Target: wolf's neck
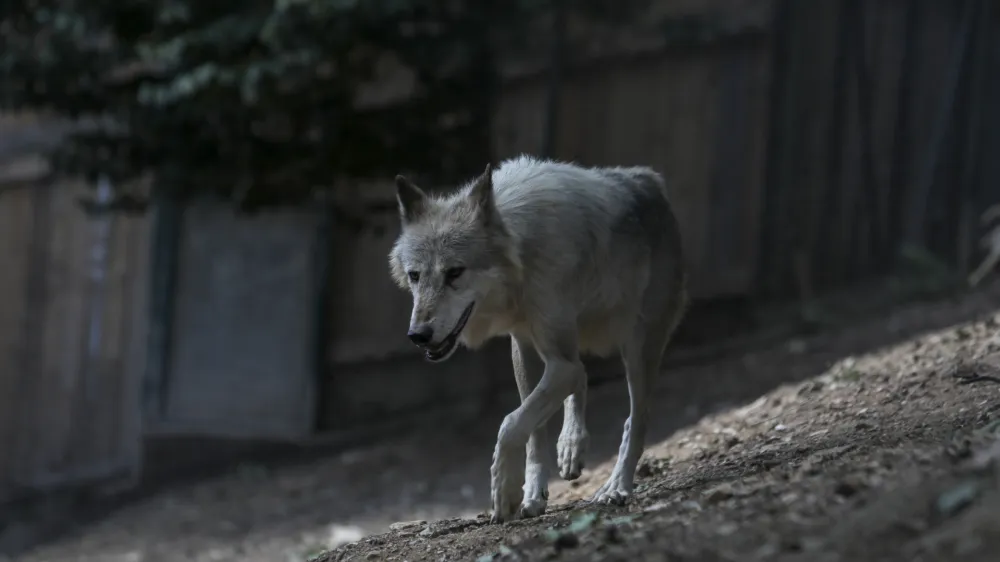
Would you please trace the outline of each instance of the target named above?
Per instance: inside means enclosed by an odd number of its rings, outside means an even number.
[[[477,348],[490,339],[497,337],[508,335],[522,322],[521,313],[522,278],[519,269],[505,273],[501,282],[497,284],[477,303],[476,308],[463,333],[463,344],[470,348]]]

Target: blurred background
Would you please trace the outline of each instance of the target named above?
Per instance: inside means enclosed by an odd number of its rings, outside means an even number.
[[[671,353],[673,364],[702,362],[756,340],[833,325],[853,313],[966,286],[973,271],[992,255],[989,206],[1000,201],[1000,86],[997,8],[990,0],[616,0],[365,0],[5,0],[0,15],[0,543],[21,551],[79,520],[86,521],[179,484],[230,473],[241,482],[279,482],[256,473],[292,459],[319,467],[294,473],[317,487],[350,485],[354,491],[307,492],[317,528],[328,529],[330,513],[376,522],[347,529],[345,537],[380,529],[406,509],[377,518],[380,493],[416,505],[425,489],[395,490],[416,477],[402,445],[387,453],[379,446],[418,431],[412,454],[461,459],[463,443],[440,432],[461,431],[488,457],[497,424],[516,400],[506,340],[430,367],[404,336],[411,298],[389,280],[386,255],[399,229],[391,177],[404,172],[429,189],[447,189],[501,159],[524,153],[595,165],[649,165],[666,175],[682,228],[695,303]],[[475,464],[437,495],[430,517],[486,508],[487,463]],[[275,506],[233,509],[287,518],[299,503],[275,500]],[[618,362],[593,363],[593,384],[621,377]],[[380,459],[361,471],[344,457],[357,449]],[[377,471],[389,464],[401,471],[386,484]]]

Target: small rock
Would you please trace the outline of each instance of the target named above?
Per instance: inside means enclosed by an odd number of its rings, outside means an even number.
[[[378,560],[382,558],[382,554],[379,550],[374,550],[365,555],[365,560],[372,561]]]
[[[389,531],[397,531],[411,528],[424,525],[426,524],[426,520],[415,520],[411,521],[408,521],[392,523],[389,527]]]
[[[703,497],[710,502],[716,502],[731,498],[734,494],[734,491],[731,485],[727,484],[722,484],[703,493]]]
[[[643,512],[652,512],[661,511],[669,507],[669,504],[666,502],[658,502],[643,508]]]
[[[418,535],[419,537],[426,538],[434,538],[444,533],[440,529],[434,529],[430,526],[426,526]]]
[[[800,395],[810,394],[818,392],[822,390],[824,385],[823,381],[815,380],[804,384],[799,388],[798,393]]]
[[[978,497],[981,492],[981,486],[979,482],[974,480],[969,480],[954,487],[939,496],[936,503],[936,507],[939,513],[948,516],[952,515],[960,511],[972,503]]]

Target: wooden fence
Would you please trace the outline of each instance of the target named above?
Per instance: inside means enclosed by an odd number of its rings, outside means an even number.
[[[57,184],[39,175],[22,184],[8,183],[0,186],[0,346],[0,502],[15,499],[24,493],[57,489],[64,485],[135,477],[140,464],[139,369],[144,359],[144,306],[146,283],[146,220],[121,216],[87,217],[77,199],[94,193],[75,183]]]
[[[1000,115],[995,102],[1000,84],[1000,34],[996,33],[999,9],[989,0],[936,1],[852,0],[804,2],[781,1],[776,14],[775,72],[763,239],[760,260],[760,288],[772,294],[802,293],[805,297],[820,290],[889,271],[900,265],[899,256],[909,250],[927,250],[940,262],[967,272],[973,260],[980,211],[1000,199],[1000,163],[988,156],[1000,148]]]

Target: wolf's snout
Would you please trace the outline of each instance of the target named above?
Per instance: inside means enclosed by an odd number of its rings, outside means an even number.
[[[415,344],[419,346],[425,346],[430,343],[433,338],[433,328],[428,325],[424,325],[416,328],[411,328],[408,332],[408,338]]]

